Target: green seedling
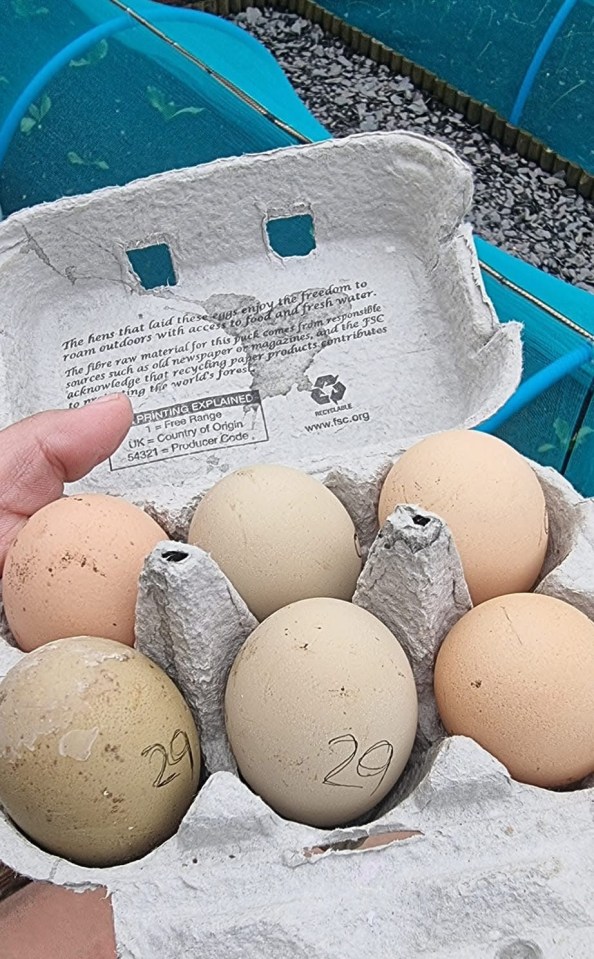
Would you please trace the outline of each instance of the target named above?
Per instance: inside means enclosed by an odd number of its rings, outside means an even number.
[[[49,13],[49,9],[47,7],[39,5],[35,0],[11,0],[11,5],[15,14],[19,17],[24,19],[28,19],[35,16],[45,15]]]
[[[80,68],[93,65],[104,59],[107,55],[109,47],[107,40],[103,39],[99,43],[92,47],[86,55],[78,59],[70,60],[69,67]]]
[[[197,115],[205,109],[193,106],[178,108],[174,101],[166,99],[166,94],[158,88],[150,85],[147,89],[147,97],[150,105],[160,113],[167,122],[183,114]]]
[[[554,443],[545,443],[538,447],[538,452],[542,454],[552,452],[563,452],[567,449],[573,450],[582,446],[594,430],[588,426],[583,426],[573,434],[569,424],[561,418],[557,418],[553,424],[553,430],[558,441]]]
[[[20,129],[23,134],[29,135],[35,127],[41,130],[41,121],[48,113],[52,105],[52,101],[48,94],[44,94],[38,106],[34,103],[29,106],[28,114],[21,119],[20,124]]]
[[[69,151],[67,154],[67,158],[70,163],[74,165],[78,165],[88,167],[94,167],[104,171],[109,169],[108,163],[102,159],[84,158],[74,151]]]

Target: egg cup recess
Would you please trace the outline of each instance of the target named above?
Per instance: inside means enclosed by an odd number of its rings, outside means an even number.
[[[177,541],[159,545],[147,559],[141,578],[137,612],[138,648],[161,666],[178,685],[191,709],[201,733],[202,752],[207,773],[225,771],[237,774],[237,768],[226,737],[223,699],[228,673],[241,647],[258,623],[211,557],[198,548]],[[472,606],[457,552],[447,526],[438,518],[410,506],[401,506],[389,517],[369,552],[352,600],[379,618],[401,642],[412,666],[419,700],[418,736],[411,759],[382,808],[388,808],[408,793],[426,765],[427,751],[445,735],[437,712],[433,690],[433,666],[440,643],[460,617]],[[551,523],[549,548],[538,590],[568,601],[588,614],[594,606],[583,557],[592,553],[592,504],[582,499],[555,471],[533,465],[546,497]],[[9,663],[16,652],[5,649]],[[170,597],[164,608],[164,596]]]
[[[446,523],[439,517],[410,505],[399,505],[387,519],[371,549],[358,584],[369,583],[376,592],[377,614],[400,639],[411,661],[419,695],[419,731],[409,770],[409,779],[403,778],[395,789],[401,796],[414,785],[426,762],[425,748],[441,741],[446,734],[435,702],[434,677],[436,658],[444,640],[473,607],[458,551]],[[542,657],[538,656],[538,641],[534,649],[534,668],[527,662],[524,667],[528,683],[537,672],[551,699],[547,706],[535,700],[534,710],[542,710],[543,727],[549,727],[555,699],[562,710],[573,680],[579,685],[593,670],[589,654],[578,667],[576,657],[579,644],[573,634],[582,631],[584,643],[592,631],[594,612],[591,572],[594,562],[594,503],[581,497],[555,470],[530,462],[544,494],[549,535],[546,556],[532,593],[564,606],[571,637],[558,628],[556,642],[551,643],[552,632],[547,638],[550,661],[548,671],[537,669],[546,655],[544,639]],[[589,696],[582,691],[582,710],[559,719],[574,727],[575,755],[573,777],[566,779],[570,737],[552,764],[549,779],[539,770],[551,743],[540,757],[512,761],[512,755],[521,756],[522,748],[509,751],[511,769],[525,769],[517,774],[520,781],[555,789],[581,789],[594,785],[594,741],[594,724],[590,715]],[[522,623],[521,602],[517,593],[474,606],[477,613],[488,606],[499,609],[514,630],[506,608]],[[531,602],[529,593],[525,605],[532,613],[535,622],[565,613],[562,609]],[[398,571],[412,568],[425,547],[427,551],[409,583],[407,573],[398,584]],[[358,590],[353,601],[367,604],[370,600]],[[479,689],[482,683],[477,671],[470,685]],[[403,555],[402,537],[414,555]],[[419,621],[429,625],[427,633],[419,632]],[[548,740],[558,739],[552,727],[546,734]],[[423,596],[423,609],[419,620],[418,597]],[[488,702],[483,698],[479,712],[487,711]],[[495,736],[485,727],[486,741]],[[563,682],[567,682],[567,696],[562,695]],[[452,681],[452,696],[460,684]],[[468,719],[453,728],[468,726]],[[394,565],[385,557],[394,554]],[[538,738],[532,721],[531,734]],[[521,636],[514,639],[522,645]]]
[[[437,712],[433,690],[433,665],[443,638],[471,605],[458,554],[446,525],[438,518],[409,507],[402,507],[389,519],[369,552],[353,600],[378,617],[402,643],[412,665],[419,697],[419,728],[416,746],[405,774],[400,778],[391,799],[402,798],[422,766],[428,749],[446,735]],[[235,771],[235,764],[226,740],[221,700],[226,674],[245,638],[250,634],[256,623],[213,562],[188,546],[186,559],[170,571],[152,569],[156,553],[146,565],[141,587],[149,604],[154,601],[146,584],[154,577],[176,578],[170,593],[183,596],[182,605],[185,610],[197,603],[194,582],[218,579],[217,601],[196,613],[195,622],[215,624],[235,640],[226,659],[219,659],[213,670],[209,644],[220,657],[226,641],[204,635],[194,655],[189,653],[188,631],[198,627],[187,625],[181,634],[158,640],[158,631],[148,623],[140,631],[140,643],[148,642],[147,651],[176,676],[194,708],[202,731],[206,768]],[[556,471],[532,464],[543,490],[550,519],[550,533],[547,553],[536,590],[567,602],[592,616],[592,590],[587,572],[593,555],[592,504],[580,497]],[[216,611],[224,609],[225,597],[232,597],[235,625],[225,628]],[[205,665],[203,683],[187,671],[187,664],[196,659]],[[346,495],[342,492],[346,509],[355,514],[357,504]],[[139,623],[147,607],[140,602]],[[198,702],[209,691],[208,702]],[[215,679],[212,683],[206,683],[206,674]],[[212,571],[206,575],[205,568],[210,562]]]
[[[164,669],[180,689],[198,725],[204,763],[209,775],[174,836],[139,860],[119,867],[87,868],[51,856],[31,844],[4,815],[0,816],[0,847],[5,863],[27,875],[68,885],[106,885],[111,891],[122,943],[131,943],[142,927],[135,901],[141,882],[144,910],[155,907],[150,879],[162,890],[183,877],[194,897],[198,887],[207,902],[210,894],[191,871],[216,854],[227,890],[235,881],[226,868],[241,860],[241,873],[259,883],[262,829],[270,837],[276,852],[269,869],[280,869],[279,882],[291,882],[295,865],[316,862],[310,851],[321,848],[338,883],[349,886],[354,862],[347,852],[335,853],[366,836],[405,830],[412,864],[424,862],[423,837],[439,829],[452,842],[491,842],[481,831],[487,808],[492,817],[502,817],[524,838],[509,856],[516,869],[524,848],[538,845],[538,832],[526,831],[526,808],[534,810],[533,822],[553,822],[563,817],[565,835],[561,852],[572,862],[574,843],[584,855],[579,831],[584,829],[589,788],[562,794],[514,783],[502,765],[472,741],[460,736],[446,737],[437,712],[433,691],[433,663],[442,639],[472,604],[448,527],[439,518],[407,505],[394,510],[370,548],[353,600],[383,621],[403,645],[414,673],[419,702],[418,734],[409,763],[390,794],[372,814],[350,827],[320,830],[278,816],[240,780],[227,739],[223,704],[226,681],[234,658],[258,622],[209,555],[198,548],[176,541],[159,544],[148,557],[141,576],[136,621],[138,648]],[[555,471],[534,466],[545,493],[551,521],[549,550],[537,590],[566,600],[592,616],[594,593],[587,571],[594,568],[594,504],[581,498]],[[389,884],[396,882],[400,861],[393,854],[376,867]],[[0,673],[24,655],[4,642],[0,648]],[[465,831],[458,836],[452,824],[452,810],[464,807]],[[174,908],[164,922],[164,929],[175,930],[177,921]],[[357,501],[343,495],[345,506],[356,512]],[[479,848],[475,875],[481,876]],[[167,940],[156,935],[167,955]],[[361,885],[357,882],[357,902],[361,901]],[[316,885],[313,873],[308,899]]]

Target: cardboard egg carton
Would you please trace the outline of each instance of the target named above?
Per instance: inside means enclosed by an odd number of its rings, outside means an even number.
[[[0,859],[25,875],[79,888],[102,885],[111,892],[121,959],[202,959],[421,958],[563,959],[589,953],[594,925],[592,788],[556,793],[513,782],[502,765],[469,739],[444,737],[432,694],[432,665],[439,643],[471,604],[457,553],[445,523],[412,507],[398,507],[376,539],[376,507],[381,483],[392,460],[422,436],[437,430],[475,425],[493,413],[517,386],[521,365],[519,327],[499,324],[485,295],[465,216],[471,201],[470,173],[448,148],[414,134],[362,134],[339,141],[212,163],[23,212],[0,226],[0,296],[8,308],[0,341],[1,417],[5,424],[39,409],[83,401],[82,386],[131,391],[136,421],[122,450],[75,488],[122,494],[151,510],[173,539],[155,549],[144,566],[137,608],[137,644],[177,681],[199,725],[208,777],[174,837],[134,864],[89,870],[38,850],[0,815]],[[350,511],[368,555],[353,600],[382,619],[401,641],[413,666],[420,704],[418,736],[408,768],[381,806],[356,826],[328,831],[282,820],[240,781],[225,733],[222,699],[229,666],[256,621],[211,558],[183,541],[194,505],[205,490],[231,469],[252,462],[278,462],[304,469],[325,481]],[[551,525],[549,548],[538,590],[568,600],[594,619],[594,508],[553,471],[534,465],[546,495]],[[317,246],[308,256],[282,257],[270,247],[267,221],[288,216],[311,216]],[[148,244],[168,245],[177,283],[144,290],[126,252]],[[0,676],[21,657],[6,632],[0,647]],[[26,339],[28,363],[14,362]]]

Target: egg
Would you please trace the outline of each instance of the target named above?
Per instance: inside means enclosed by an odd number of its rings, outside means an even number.
[[[305,598],[325,596],[348,600],[352,597],[361,568],[361,557],[354,525],[346,509],[332,492],[320,482],[299,470],[277,465],[256,465],[233,472],[217,483],[198,504],[190,526],[188,541],[209,553],[233,585],[257,619],[261,620],[280,608]]]
[[[507,767],[512,777],[522,782],[544,787],[559,787],[576,782],[594,771],[594,623],[582,613],[563,601],[540,594],[517,594],[495,598],[473,609],[460,619],[446,637],[436,659],[434,678],[435,697],[442,721],[447,731],[474,739]]]
[[[537,477],[528,462],[512,447],[495,437],[478,431],[464,430],[446,432],[428,437],[405,452],[390,470],[381,490],[378,512],[379,522],[382,526],[398,504],[409,504],[438,515],[447,523],[459,554],[472,601],[476,605],[496,596],[531,590],[540,574],[547,551],[549,530],[545,497]]]
[[[160,668],[141,653],[103,638],[73,637],[47,644],[20,660],[0,683],[0,805],[28,838],[51,853],[86,866],[110,866],[137,859],[171,836],[175,831],[197,792],[200,769],[200,745],[192,715],[176,686]]]
[[[96,635],[133,645],[136,602],[139,576],[146,557],[158,543],[169,538],[158,524],[141,509],[119,497],[97,494],[67,496],[42,508],[28,520],[9,550],[4,568],[2,595],[7,620],[15,641],[23,650],[28,651],[59,638],[80,635]]]
[[[409,662],[397,639],[376,617],[360,607],[331,597],[299,601],[272,614],[249,636],[231,668],[225,695],[226,729],[233,754],[246,783],[281,816],[319,827],[331,827],[350,822],[374,808],[396,783],[410,755],[416,732],[418,707],[415,684]]]

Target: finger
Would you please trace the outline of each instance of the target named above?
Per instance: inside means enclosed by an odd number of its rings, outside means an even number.
[[[82,893],[46,883],[32,883],[0,904],[0,940],[2,944],[2,959],[116,959],[117,954],[111,903],[104,888]]]
[[[51,411],[37,414],[0,431],[0,576],[8,548],[30,515],[63,495],[64,483],[79,479],[112,454],[124,439],[132,423],[133,415],[129,399],[123,395],[115,395],[76,410]]]
[[[0,432],[0,508],[28,516],[38,509],[62,495],[64,483],[78,480],[107,458],[117,449],[131,426],[133,413],[127,396],[117,394],[79,409],[50,411],[34,415],[11,426]]]

